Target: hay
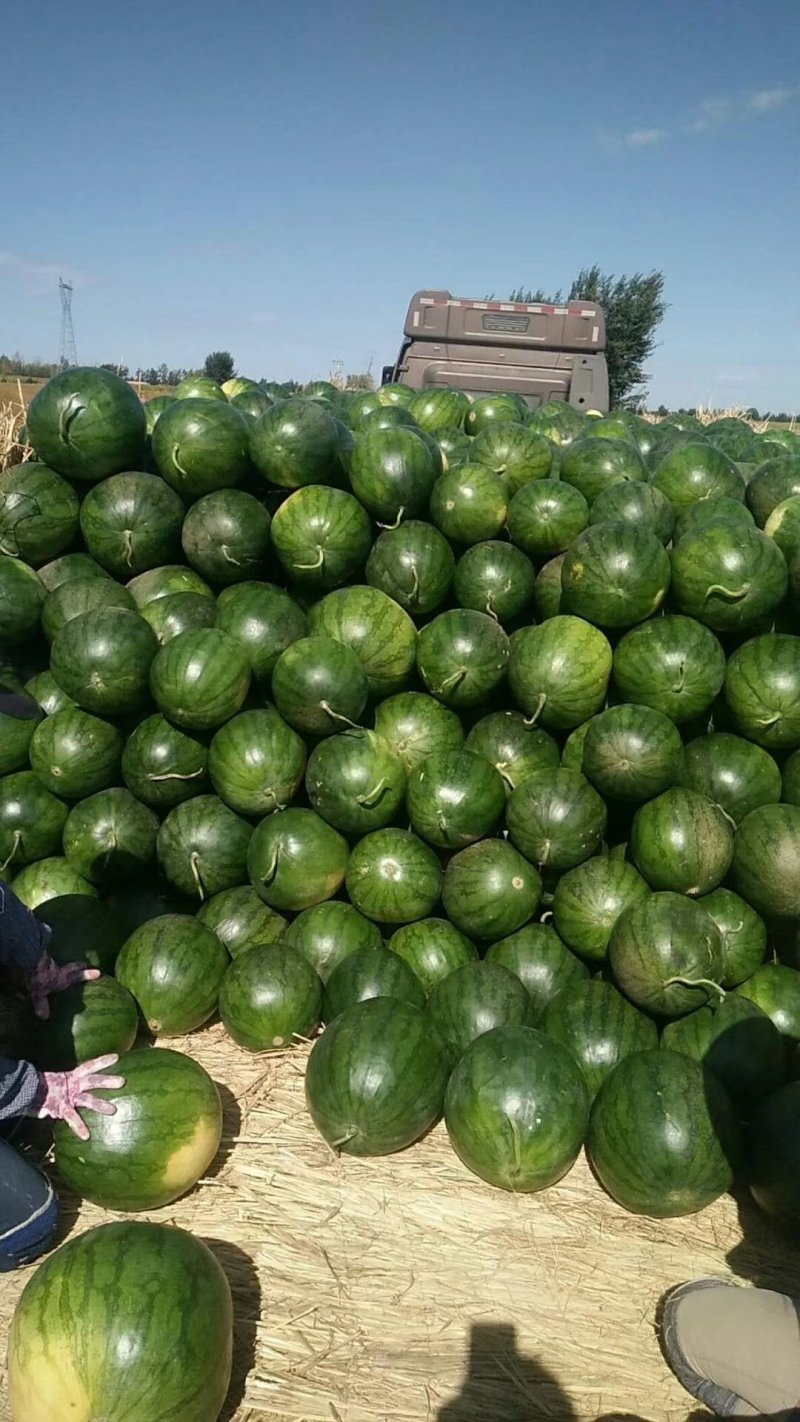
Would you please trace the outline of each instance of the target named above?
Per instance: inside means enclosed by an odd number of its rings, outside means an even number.
[[[731,1273],[800,1292],[800,1259],[761,1217],[747,1211],[745,1244],[736,1204],[729,1198],[694,1217],[660,1223],[628,1216],[602,1193],[582,1160],[562,1184],[536,1197],[512,1197],[484,1186],[460,1166],[441,1127],[406,1153],[385,1160],[337,1160],[314,1131],[303,1105],[303,1052],[256,1059],[233,1047],[217,1024],[183,1042],[223,1087],[226,1116],[224,1150],[211,1175],[191,1195],[151,1217],[180,1225],[211,1242],[231,1280],[236,1310],[236,1371],[225,1422],[527,1422],[531,1419],[591,1419],[627,1416],[677,1422],[693,1409],[661,1358],[653,1326],[658,1299],[667,1288],[691,1276]],[[65,1231],[71,1234],[108,1218],[100,1209],[65,1201]],[[7,1325],[28,1271],[0,1277],[0,1326]]]
[[[31,457],[31,447],[20,445],[18,437],[26,418],[26,406],[21,385],[18,380],[17,385],[18,399],[0,402],[0,472]]]

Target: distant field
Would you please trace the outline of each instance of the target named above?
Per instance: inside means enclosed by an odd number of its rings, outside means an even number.
[[[46,381],[42,380],[21,380],[18,385],[17,379],[13,378],[0,378],[0,404],[9,403],[18,403],[21,388],[23,402],[26,406]],[[141,399],[146,400],[156,395],[169,393],[169,387],[153,386],[132,382],[134,390],[141,394]]]

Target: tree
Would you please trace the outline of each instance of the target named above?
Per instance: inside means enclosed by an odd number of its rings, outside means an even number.
[[[655,348],[655,333],[668,307],[663,298],[664,273],[654,271],[618,277],[602,273],[599,267],[595,265],[580,272],[565,295],[562,291],[549,295],[519,288],[510,294],[509,301],[560,305],[567,301],[596,301],[603,309],[606,317],[607,343],[606,355],[608,367],[611,406],[633,406],[641,404],[647,394],[645,364]]]
[[[204,365],[204,374],[220,384],[234,377],[235,372],[235,365],[232,355],[226,351],[214,351],[207,356]]]

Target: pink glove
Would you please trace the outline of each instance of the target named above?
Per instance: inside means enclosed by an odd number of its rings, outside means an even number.
[[[99,1089],[118,1089],[125,1086],[125,1077],[102,1074],[119,1061],[118,1054],[109,1054],[81,1064],[69,1072],[41,1072],[42,1087],[38,1100],[27,1113],[40,1119],[46,1117],[64,1121],[79,1139],[88,1140],[91,1132],[77,1111],[78,1107],[89,1109],[103,1115],[114,1115],[117,1106],[111,1101],[94,1096],[93,1092]]]
[[[95,980],[101,976],[99,970],[88,968],[82,962],[74,962],[60,966],[45,952],[36,967],[27,979],[28,987],[33,1003],[36,1017],[43,1020],[49,1018],[48,996],[82,982]]]

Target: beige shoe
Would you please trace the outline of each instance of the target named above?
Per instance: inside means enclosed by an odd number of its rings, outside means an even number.
[[[668,1364],[686,1390],[718,1416],[760,1416],[780,1418],[782,1422],[800,1422],[800,1305],[789,1297],[767,1290],[743,1287],[713,1278],[681,1284],[665,1298],[661,1318],[661,1342]]]

